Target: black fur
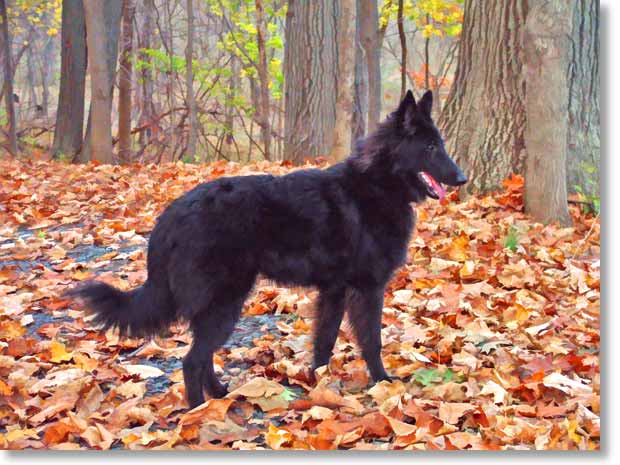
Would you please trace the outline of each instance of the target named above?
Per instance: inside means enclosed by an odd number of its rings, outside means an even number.
[[[138,289],[125,293],[101,283],[93,283],[75,291],[96,314],[96,321],[107,327],[116,326],[124,333],[143,335],[158,332],[177,319],[189,320],[195,340],[183,364],[188,402],[192,408],[204,401],[203,390],[216,397],[226,395],[226,388],[215,378],[212,355],[228,338],[241,312],[243,304],[259,273],[281,283],[315,287],[320,290],[319,315],[315,331],[314,368],[328,363],[345,307],[374,381],[389,378],[381,361],[381,317],[384,289],[394,270],[405,261],[408,243],[414,224],[414,216],[410,203],[423,201],[430,192],[417,176],[422,170],[430,173],[437,181],[452,185],[465,183],[465,176],[445,152],[442,140],[429,115],[433,97],[428,91],[417,105],[409,91],[400,106],[348,159],[325,170],[300,170],[281,177],[266,175],[222,178],[198,186],[172,203],[160,216],[149,241],[147,282]]]

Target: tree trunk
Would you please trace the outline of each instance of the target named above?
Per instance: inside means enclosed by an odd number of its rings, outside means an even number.
[[[228,81],[228,85],[226,90],[225,107],[225,115],[224,126],[225,130],[224,145],[226,149],[222,151],[229,157],[234,139],[234,98],[236,96],[239,78],[239,61],[236,56],[232,56],[230,65],[231,71],[231,75]]]
[[[402,101],[405,96],[407,88],[407,75],[406,71],[407,65],[407,47],[403,21],[403,0],[399,0],[398,6],[397,19],[397,25],[400,42],[401,50],[401,89],[400,100]]]
[[[154,114],[153,97],[153,77],[151,67],[151,57],[142,50],[139,52],[140,60],[145,64],[140,73],[140,77],[142,84],[142,88],[140,106],[140,114],[139,125],[143,126],[151,122]],[[143,21],[141,35],[141,49],[147,50],[152,48],[151,42],[151,38],[154,33],[153,20],[153,14],[155,10],[154,0],[143,0]],[[139,138],[139,142],[141,149],[150,141],[151,128],[141,132]]]
[[[103,58],[106,62],[108,72],[110,111],[111,113],[114,88],[114,82],[116,75],[116,68],[118,57],[118,44],[120,32],[120,26],[122,14],[122,2],[117,0],[103,2],[104,47],[105,45]],[[90,135],[91,127],[91,118],[92,108],[90,108],[87,122],[86,133],[84,137],[84,142],[81,150],[76,157],[76,161],[83,163],[93,159],[91,155],[91,139]],[[110,113],[109,118],[112,118]]]
[[[52,77],[55,61],[48,58],[55,55],[55,45],[56,41],[51,37],[49,37],[43,51],[43,56],[39,58],[39,68],[41,77],[42,93],[42,98],[41,103],[43,116],[47,118],[49,114],[49,104],[50,92],[49,94],[50,78]],[[85,40],[84,34],[81,40]],[[84,48],[84,50],[84,56],[86,53]],[[82,99],[82,107],[83,105],[83,97]]]
[[[131,158],[131,125],[132,103],[132,65],[133,43],[133,22],[135,10],[134,0],[124,0],[123,3],[121,45],[121,53],[119,63],[119,83],[118,124],[118,158],[123,162],[128,162]]]
[[[600,132],[599,90],[600,86],[599,65],[599,33],[600,13],[598,1],[580,0],[574,2],[572,34],[572,51],[569,69],[569,101],[568,108],[569,116],[568,147],[568,190],[574,192],[577,185],[589,196],[599,196]]]
[[[363,48],[361,34],[362,34],[361,7],[362,0],[356,0],[356,28],[355,75],[355,84],[353,121],[352,134],[352,146],[358,140],[364,136],[366,131],[366,118],[368,111],[368,78],[367,65]]]
[[[167,38],[168,66],[167,75],[164,75],[166,83],[166,89],[168,108],[172,109],[176,108],[176,100],[174,90],[175,73],[174,68],[174,42],[173,37],[172,14],[171,6],[170,2],[165,2],[165,15],[167,31]],[[177,139],[176,134],[177,130],[176,125],[176,112],[171,112],[169,118],[170,128],[170,145],[171,149],[165,158],[168,161],[174,161],[174,153],[177,143]],[[166,43],[166,38],[161,39]]]
[[[286,18],[284,71],[285,77],[285,133],[284,152],[285,158],[301,164],[305,158],[329,155],[333,141],[333,130],[335,123],[335,105],[336,97],[335,88],[337,69],[336,20],[338,3],[326,0],[306,1],[290,0]]]
[[[91,156],[92,160],[107,163],[113,163],[111,125],[111,108],[110,77],[108,64],[106,58],[106,35],[104,17],[104,4],[98,0],[84,0],[84,6],[87,35],[88,56],[91,79],[91,127],[90,136]]]
[[[429,51],[430,43],[430,36],[425,37],[424,48],[425,70],[425,89],[430,89],[430,55]],[[426,16],[426,24],[431,24],[431,18],[428,13]],[[439,100],[438,98],[434,100]]]
[[[351,138],[354,121],[354,102],[355,58],[356,54],[355,39],[356,0],[341,0],[337,28],[337,60],[338,64],[336,90],[336,113],[333,139],[334,143],[330,156],[331,161],[341,161],[351,153]]]
[[[30,46],[28,53],[26,62],[27,66],[27,74],[28,94],[29,94],[27,110],[24,114],[24,117],[32,118],[33,110],[36,115],[36,109],[39,104],[36,91],[36,83],[34,63],[34,52]]]
[[[5,97],[6,110],[8,118],[8,149],[11,154],[17,155],[17,138],[16,119],[13,94],[13,77],[12,66],[11,45],[8,26],[7,10],[5,0],[0,0],[0,17],[2,21],[2,49],[4,69],[4,87],[6,88]]]
[[[87,62],[86,37],[84,12],[82,0],[63,0],[62,12],[60,85],[52,154],[55,159],[64,158],[71,160],[81,149],[83,137],[85,98],[85,82]]]
[[[261,136],[265,159],[271,160],[271,135],[270,112],[269,77],[269,72],[265,46],[266,28],[266,23],[264,13],[264,6],[262,0],[255,0],[257,29],[258,64],[259,90],[259,105],[257,109],[259,113],[257,122],[259,123],[261,130]]]
[[[358,13],[361,18],[361,42],[365,52],[368,76],[368,132],[374,131],[380,121],[381,115],[381,70],[380,66],[381,48],[381,34],[379,33],[378,10],[377,0],[360,0],[360,9]]]
[[[438,122],[445,136],[447,148],[471,180],[465,187],[468,192],[493,189],[501,185],[502,180],[512,172],[523,172],[526,154],[523,136],[525,125],[525,83],[523,79],[521,56],[521,34],[527,13],[527,0],[506,0],[499,2],[484,2],[465,0],[463,26],[456,75],[447,101]]]
[[[529,9],[523,35],[523,54],[526,83],[525,103],[526,109],[526,126],[524,136],[527,153],[525,192],[525,202],[526,212],[532,215],[535,220],[544,223],[558,221],[563,225],[569,225],[571,221],[567,205],[566,178],[566,168],[568,125],[568,105],[569,97],[567,69],[570,61],[572,14],[570,3],[563,0],[529,0]]]
[[[197,129],[195,97],[193,87],[194,80],[193,75],[193,59],[194,37],[194,21],[193,0],[187,0],[187,34],[188,36],[186,48],[186,96],[188,111],[188,122],[189,126],[188,139],[186,154],[194,159],[196,152]]]

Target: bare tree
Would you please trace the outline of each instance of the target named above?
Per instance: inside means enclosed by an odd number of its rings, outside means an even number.
[[[397,19],[397,23],[401,49],[401,89],[400,100],[404,99],[407,88],[407,46],[405,33],[404,29],[403,18],[403,0],[399,0],[398,6]],[[428,88],[428,82],[426,87]]]
[[[257,33],[258,61],[257,69],[259,78],[259,104],[257,109],[259,114],[258,120],[261,130],[261,136],[265,159],[271,160],[271,130],[270,115],[269,72],[266,51],[265,39],[267,34],[263,0],[255,0],[256,11]]]
[[[599,196],[600,131],[600,115],[599,98],[600,86],[599,63],[599,37],[600,7],[598,1],[579,0],[574,2],[572,33],[572,48],[569,69],[569,102],[568,107],[570,128],[568,132],[568,190],[573,191],[577,185],[588,195]]]
[[[304,159],[326,155],[330,152],[333,141],[333,128],[335,124],[335,105],[336,97],[335,88],[337,68],[337,51],[336,30],[337,2],[325,0],[311,1],[289,0],[286,19],[284,71],[285,77],[285,112],[284,157],[300,164]]]
[[[585,76],[597,76],[598,43],[595,36],[598,26],[597,10],[585,6],[582,1],[572,4],[558,0],[513,0],[485,3],[466,0],[458,66],[454,83],[440,119],[450,149],[470,178],[469,191],[495,189],[510,172],[525,173],[526,193],[525,198],[526,210],[538,220],[546,223],[556,221],[567,225],[570,221],[567,206],[567,158],[571,156],[572,145],[577,144],[588,149],[587,157],[598,157],[598,91],[590,91],[588,87],[598,87],[598,83],[580,80]],[[580,24],[589,23],[588,32],[576,34],[574,20]],[[594,116],[576,116],[592,112],[590,102],[595,107]],[[590,54],[579,54],[577,50],[592,50]],[[576,11],[589,13],[585,20]]]
[[[6,5],[5,0],[0,0],[0,16],[2,20],[2,29],[1,33],[2,41],[2,45],[1,49],[3,56],[5,90],[5,101],[9,124],[8,131],[8,149],[11,154],[17,155],[17,138],[16,119],[14,103],[12,62],[11,51],[11,46]]]
[[[143,18],[142,28],[140,36],[140,49],[139,56],[141,61],[145,63],[140,72],[140,80],[142,84],[141,92],[139,126],[148,126],[154,117],[153,92],[153,78],[151,66],[151,56],[145,51],[152,48],[152,37],[154,34],[154,29],[153,16],[155,12],[154,0],[143,0],[142,16]],[[140,132],[139,142],[142,151],[150,136],[152,130],[149,128]]]
[[[355,57],[356,53],[355,40],[356,0],[342,0],[339,4],[341,10],[338,20],[337,34],[338,44],[338,68],[336,88],[336,110],[333,143],[330,159],[335,162],[345,158],[350,154],[354,109],[354,101]]]
[[[111,125],[111,108],[110,77],[106,57],[106,35],[104,19],[104,4],[98,0],[83,0],[87,35],[88,56],[91,81],[91,120],[90,143],[92,160],[108,163],[113,162]]]
[[[506,0],[499,2],[482,2],[466,0],[464,6],[464,15],[458,62],[454,81],[439,121],[445,137],[449,151],[471,180],[465,187],[469,191],[492,189],[501,185],[502,180],[511,172],[524,172],[526,153],[523,135],[525,127],[525,83],[523,78],[521,56],[521,35],[527,12],[527,0]]]
[[[134,0],[123,0],[122,32],[121,33],[121,51],[119,63],[119,90],[118,113],[118,156],[121,161],[129,161],[131,157],[131,125],[132,103],[132,65],[133,43],[133,23],[135,11],[135,7]]]
[[[355,67],[354,90],[354,103],[352,135],[352,140],[353,144],[362,137],[363,137],[366,131],[366,127],[368,108],[368,77],[367,64],[361,36],[362,32],[361,6],[362,0],[356,0],[356,13],[355,50]]]
[[[365,53],[366,61],[366,67],[368,75],[368,116],[367,123],[369,132],[373,131],[379,123],[381,115],[381,73],[380,62],[382,37],[383,33],[379,30],[378,11],[377,0],[360,0],[360,8],[358,12],[361,19],[361,26],[360,39]]]
[[[66,157],[71,160],[79,151],[82,145],[84,125],[85,93],[85,84],[87,61],[85,20],[82,0],[63,0],[62,15],[61,44],[61,62],[60,85],[52,154],[54,158]]]
[[[193,70],[194,31],[194,21],[193,0],[187,0],[187,31],[186,60],[186,102],[188,109],[188,118],[189,126],[188,139],[186,151],[186,155],[193,157],[196,155],[197,126],[196,115],[196,106],[193,85],[194,85]]]
[[[568,125],[568,107],[569,97],[567,69],[570,61],[572,14],[570,3],[563,0],[529,0],[529,10],[523,36],[524,56],[524,67],[526,86],[526,124],[524,139],[527,150],[525,197],[526,211],[539,221],[545,223],[558,221],[565,226],[572,222],[567,208],[566,171]]]
[[[105,60],[108,73],[108,87],[110,107],[111,112],[114,88],[114,83],[118,58],[118,45],[122,12],[122,3],[120,0],[103,2],[103,16],[101,20],[104,32],[103,38],[104,40],[104,53],[100,58]],[[90,136],[92,120],[92,93],[91,96],[91,106],[87,123],[86,132],[82,146],[80,151],[75,158],[75,161],[83,163],[93,159],[91,155],[91,136]],[[88,51],[88,60],[92,54]],[[107,117],[111,120],[111,114]]]

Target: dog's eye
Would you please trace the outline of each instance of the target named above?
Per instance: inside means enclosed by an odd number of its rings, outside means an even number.
[[[431,143],[427,145],[427,151],[431,152],[432,151],[435,149],[435,145],[432,143]]]

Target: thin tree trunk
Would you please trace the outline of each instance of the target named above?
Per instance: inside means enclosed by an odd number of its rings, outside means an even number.
[[[85,22],[83,0],[63,0],[62,14],[60,87],[52,153],[53,157],[57,159],[61,158],[72,159],[81,149],[83,138],[85,99],[85,84],[87,61]]]
[[[50,77],[53,73],[55,61],[48,58],[55,55],[55,40],[51,37],[47,39],[47,41],[43,53],[43,58],[39,57],[39,66],[42,89],[42,98],[41,103],[43,116],[47,118],[49,114],[49,102],[50,92],[49,94]]]
[[[263,145],[264,156],[266,160],[271,160],[271,133],[270,114],[269,73],[266,52],[265,38],[267,34],[263,0],[255,0],[257,29],[258,62],[259,90],[259,116],[258,120],[261,130],[261,137]]]
[[[284,71],[285,77],[285,129],[284,158],[301,164],[304,159],[327,155],[331,149],[333,141],[333,128],[335,124],[335,88],[337,68],[336,21],[337,2],[325,0],[308,1],[290,0],[286,18]]]
[[[0,17],[2,20],[2,53],[4,58],[3,62],[4,66],[5,96],[6,111],[8,118],[8,149],[11,154],[17,155],[17,136],[16,119],[13,95],[13,79],[11,49],[11,44],[8,26],[7,10],[5,0],[0,0]]]
[[[525,204],[526,212],[532,215],[535,220],[544,223],[559,221],[563,225],[569,225],[571,221],[567,205],[566,178],[566,168],[568,132],[568,104],[569,98],[567,70],[570,62],[572,15],[570,3],[563,0],[529,0],[529,9],[523,35],[524,61],[524,69],[526,80],[526,124],[524,136],[527,153],[525,193]]]
[[[399,0],[398,6],[397,19],[397,24],[400,41],[401,51],[401,89],[400,100],[403,100],[405,96],[407,88],[407,75],[406,71],[407,65],[407,49],[406,38],[404,30],[403,17],[403,0]]]
[[[368,76],[368,132],[374,131],[380,121],[381,115],[381,70],[380,66],[381,46],[381,35],[379,31],[378,12],[377,0],[361,0],[360,3],[361,8],[359,12],[361,16],[361,42],[365,52]]]
[[[233,56],[231,59],[231,74],[226,91],[225,108],[225,119],[224,126],[225,130],[224,145],[227,147],[225,151],[227,156],[230,156],[230,151],[234,138],[234,105],[233,100],[236,94],[239,78],[239,63],[237,58]]]
[[[334,142],[330,157],[331,161],[340,161],[347,157],[351,150],[351,138],[354,121],[355,62],[356,50],[355,30],[356,10],[356,0],[341,0],[339,4],[340,10],[337,27],[337,39],[338,67],[336,89],[336,110],[334,132],[333,138]]]
[[[122,28],[121,39],[121,52],[119,64],[119,84],[118,127],[118,156],[120,161],[127,162],[131,159],[131,124],[132,102],[132,65],[133,43],[133,22],[135,10],[134,0],[123,0],[123,7]]]
[[[142,69],[140,76],[142,84],[142,89],[140,107],[140,114],[139,125],[143,126],[151,122],[154,114],[153,97],[153,78],[151,66],[151,56],[143,50],[139,51],[140,60],[146,64]],[[155,7],[153,0],[143,0],[143,22],[141,34],[141,48],[147,50],[152,48],[151,38],[154,33],[153,18]],[[152,130],[150,129],[140,132],[139,142],[141,152],[150,139]]]
[[[193,86],[194,81],[193,76],[193,59],[194,37],[194,21],[193,0],[187,0],[187,34],[188,36],[186,50],[186,98],[188,110],[188,121],[189,127],[188,140],[186,154],[193,158],[196,154],[197,125],[196,116],[196,107]]]
[[[463,30],[461,35],[458,63],[454,81],[448,98],[438,123],[446,139],[446,147],[471,180],[464,188],[469,192],[496,188],[512,172],[524,172],[526,154],[523,136],[525,125],[525,83],[522,72],[521,43],[521,33],[527,13],[527,0],[507,0],[500,2],[482,2],[466,0],[464,6]]]
[[[91,127],[90,136],[91,156],[92,160],[107,163],[113,163],[111,124],[111,102],[109,70],[106,59],[106,35],[104,17],[104,4],[98,0],[84,0],[84,6],[87,36],[88,55],[91,80]]]
[[[368,111],[368,78],[367,65],[361,40],[362,29],[361,12],[361,0],[356,0],[356,29],[355,52],[355,84],[352,136],[352,150],[357,140],[358,140],[366,134],[366,118]]]
[[[33,52],[32,48],[29,48],[27,59],[27,79],[29,99],[29,104],[27,110],[29,110],[24,117],[31,117],[34,111],[36,114],[36,109],[39,104],[36,91],[36,83],[34,65],[34,61]]]
[[[176,99],[174,93],[174,80],[175,75],[174,68],[174,46],[173,37],[172,14],[170,2],[165,2],[166,18],[167,31],[168,35],[168,42],[167,47],[169,63],[168,74],[166,77],[167,98],[169,108],[176,108]],[[174,112],[170,114],[170,147],[173,149],[168,152],[168,161],[174,161],[174,150],[177,144],[176,129],[176,120]]]
[[[430,40],[430,36],[425,38],[424,48],[425,64],[425,89],[430,89],[430,56],[429,52]],[[427,24],[430,24],[431,18],[429,14],[427,14],[426,17]],[[437,100],[439,99],[434,99]]]

